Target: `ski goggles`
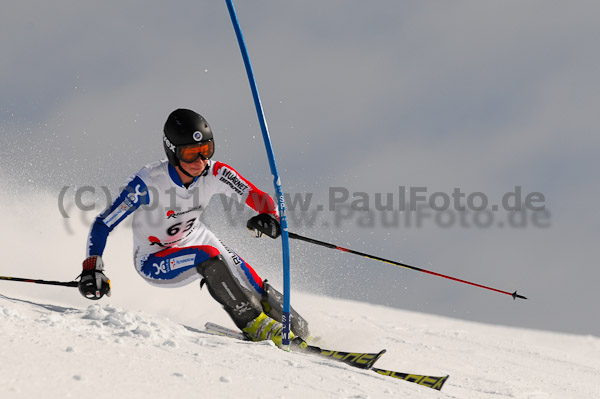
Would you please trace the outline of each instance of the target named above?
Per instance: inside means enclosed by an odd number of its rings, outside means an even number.
[[[195,161],[200,157],[205,160],[209,159],[213,156],[214,152],[214,142],[211,140],[195,144],[182,146],[178,146],[176,152],[178,159],[186,163],[191,163]]]

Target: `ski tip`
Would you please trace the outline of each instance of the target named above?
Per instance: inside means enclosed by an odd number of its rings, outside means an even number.
[[[528,298],[517,293],[517,291],[515,291],[512,295],[513,299],[516,300],[518,298],[527,300]]]
[[[366,365],[365,369],[370,369],[374,366],[375,362],[376,362],[380,359],[382,355],[386,353],[387,350],[386,349],[382,349],[381,351],[377,353],[371,361]]]
[[[446,375],[440,380],[438,386],[433,389],[435,389],[439,391],[441,391],[442,388],[446,381],[448,380],[449,376],[450,375]]]
[[[380,357],[388,351],[386,349],[382,349],[381,351],[376,354],[371,364],[370,363],[371,367],[375,362],[376,361],[380,358],[382,358]]]

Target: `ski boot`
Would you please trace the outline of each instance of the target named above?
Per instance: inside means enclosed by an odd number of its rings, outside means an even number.
[[[244,333],[254,341],[272,340],[276,346],[281,347],[282,343],[282,337],[283,325],[262,312],[258,317],[248,323],[248,324],[243,330]],[[290,330],[290,341],[294,338],[294,334]]]

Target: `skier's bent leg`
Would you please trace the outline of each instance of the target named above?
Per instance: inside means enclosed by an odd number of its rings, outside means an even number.
[[[270,317],[280,322],[282,321],[283,305],[283,295],[264,280],[263,285],[263,289],[264,293],[261,300],[261,304],[264,312]],[[290,318],[291,330],[298,336],[305,340],[309,339],[310,335],[308,324],[306,320],[301,316],[290,306]]]
[[[263,313],[260,296],[241,286],[232,273],[222,255],[218,255],[197,265],[197,271],[204,279],[210,294],[216,301],[220,303],[238,327],[255,341],[270,339],[279,346],[281,345],[282,324]]]

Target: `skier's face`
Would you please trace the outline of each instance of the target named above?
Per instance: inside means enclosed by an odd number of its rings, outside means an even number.
[[[208,160],[204,159],[201,158],[203,157],[199,157],[199,158],[192,162],[188,163],[180,160],[181,165],[190,175],[195,176],[199,176],[205,169],[208,163]]]

